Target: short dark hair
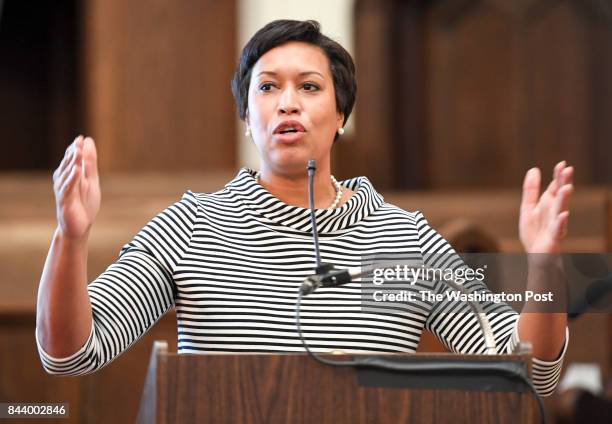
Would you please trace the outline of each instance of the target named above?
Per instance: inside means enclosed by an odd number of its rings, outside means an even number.
[[[354,63],[349,53],[337,42],[321,33],[319,22],[312,20],[301,21],[295,20],[276,20],[269,23],[255,33],[242,50],[238,64],[231,83],[231,87],[237,106],[240,118],[245,119],[248,106],[248,91],[250,83],[252,70],[257,61],[268,51],[280,45],[294,41],[309,43],[322,49],[330,63],[330,68],[333,79],[337,111],[344,114],[344,125],[352,111],[355,101],[357,88]]]

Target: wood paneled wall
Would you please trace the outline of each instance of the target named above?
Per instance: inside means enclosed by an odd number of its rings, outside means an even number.
[[[576,166],[578,183],[612,184],[612,71],[612,13],[606,3],[574,0],[444,0],[438,1],[358,0],[356,4],[356,57],[359,85],[355,142],[338,149],[339,167],[344,170],[350,167],[370,176],[379,188],[455,188],[519,186],[526,169],[539,165],[548,173],[556,162],[563,159]]]
[[[235,110],[230,88],[230,82],[236,61],[236,14],[234,1],[154,1],[86,0],[83,9],[83,25],[84,93],[86,114],[86,131],[98,141],[100,149],[100,166],[103,171],[209,171],[233,168],[235,159]]]

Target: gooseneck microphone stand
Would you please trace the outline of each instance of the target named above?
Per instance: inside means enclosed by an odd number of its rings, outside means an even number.
[[[307,165],[310,213],[314,250],[316,263],[315,274],[308,276],[303,282],[299,289],[296,304],[296,321],[297,331],[302,344],[310,357],[319,363],[330,366],[365,368],[372,368],[406,374],[410,376],[426,377],[431,374],[452,376],[454,378],[471,377],[475,375],[496,376],[518,380],[525,384],[536,399],[539,407],[541,422],[546,424],[546,417],[542,400],[536,390],[528,376],[525,368],[518,363],[510,361],[474,361],[446,359],[441,358],[434,361],[411,357],[403,357],[395,359],[384,359],[379,357],[358,355],[349,360],[331,360],[321,356],[312,351],[303,336],[300,320],[300,310],[303,297],[314,292],[318,287],[334,287],[350,283],[355,278],[367,274],[371,269],[360,270],[342,269],[337,269],[331,264],[321,263],[317,226],[314,205],[314,190],[313,183],[316,164],[314,160],[309,160]],[[481,306],[475,302],[469,302],[483,330],[488,354],[496,354],[495,343],[488,320]],[[465,293],[465,288],[455,283],[451,287]]]

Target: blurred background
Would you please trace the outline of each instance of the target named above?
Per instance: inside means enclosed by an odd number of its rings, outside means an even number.
[[[547,185],[554,164],[564,159],[576,168],[576,186],[566,250],[570,252],[612,252],[612,2],[605,0],[312,0],[305,3],[294,0],[129,0],[74,0],[39,2],[0,0],[0,349],[0,402],[69,401],[72,422],[131,422],[136,415],[152,340],[167,339],[176,350],[176,316],[169,312],[140,342],[102,371],[84,378],[61,378],[44,375],[33,342],[37,286],[56,221],[51,176],[76,134],[92,135],[98,147],[103,201],[90,241],[89,273],[92,280],[116,259],[119,249],[152,217],[187,191],[213,191],[221,188],[243,166],[258,167],[258,158],[237,115],[229,84],[242,45],[264,24],[276,18],[317,19],[327,34],[345,46],[355,58],[359,88],[356,108],[346,133],[334,149],[334,174],[340,178],[366,174],[387,200],[409,210],[422,210],[431,222],[460,251],[516,252],[521,249],[517,231],[520,188],[525,171],[539,165]],[[574,423],[576,415],[595,422],[611,401],[612,319],[609,314],[587,314],[571,322],[566,368],[587,363],[590,371],[578,373],[583,388],[561,390],[546,402],[551,420]],[[421,351],[441,350],[430,335],[424,335]]]

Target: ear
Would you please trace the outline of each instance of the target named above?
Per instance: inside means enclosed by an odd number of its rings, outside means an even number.
[[[245,113],[245,117],[244,120],[246,124],[246,125],[250,126],[249,121],[249,115],[248,108]]]
[[[343,127],[344,123],[344,115],[342,112],[338,112],[337,115],[337,129]]]

